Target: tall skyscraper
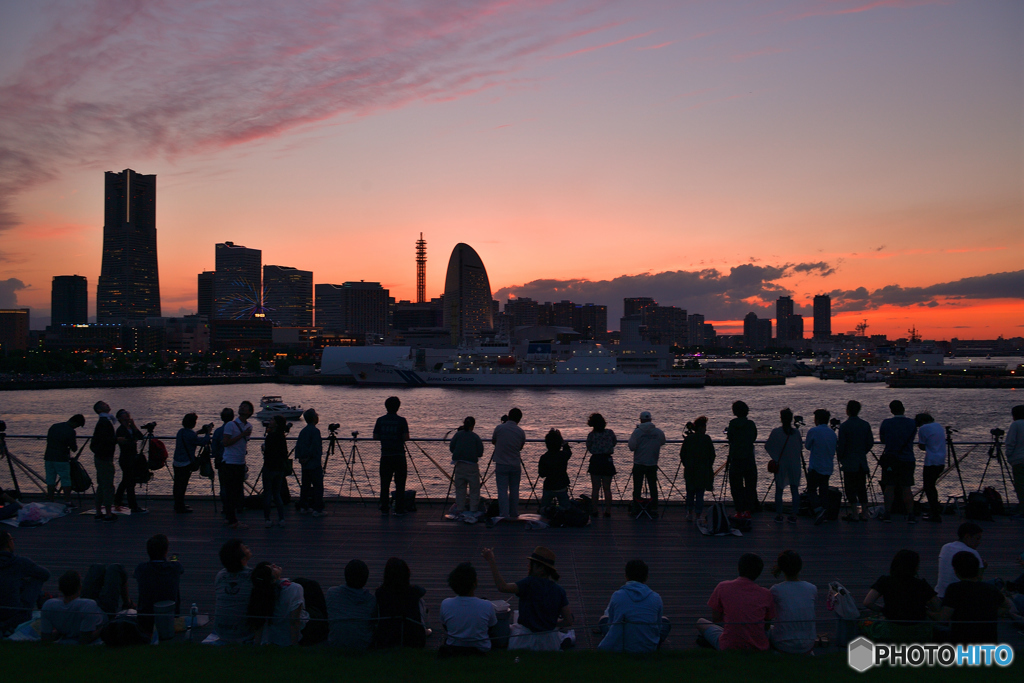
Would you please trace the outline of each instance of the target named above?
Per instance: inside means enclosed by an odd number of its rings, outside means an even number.
[[[26,308],[0,309],[0,352],[6,352],[12,350],[26,350],[28,346],[30,319],[30,309]]]
[[[451,336],[452,343],[475,336],[486,330],[493,329],[492,299],[489,281],[484,265],[478,254],[468,244],[460,243],[454,248],[448,264],[444,295],[444,326]]]
[[[647,327],[648,338],[652,343],[682,346],[686,346],[688,342],[689,330],[687,310],[672,306],[663,306],[655,305],[645,309],[644,317]]]
[[[792,298],[788,296],[778,297],[776,304],[776,339],[778,346],[786,346],[790,340],[790,332],[791,324],[790,320],[794,313],[794,304]]]
[[[51,291],[51,325],[72,324],[83,324],[88,322],[88,291],[87,280],[83,275],[53,276]]]
[[[155,217],[156,201],[156,176],[138,174],[129,168],[120,173],[105,172],[105,213],[101,270],[97,292],[97,321],[103,323],[123,319],[141,319],[161,316]]]
[[[705,316],[702,314],[691,314],[687,316],[687,342],[689,346],[700,346],[706,344],[705,333]]]
[[[212,320],[215,309],[214,289],[215,271],[205,271],[198,274],[197,283],[197,314],[205,316]]]
[[[315,284],[315,302],[317,327],[326,331],[360,335],[370,333],[383,336],[387,334],[387,322],[388,302],[390,293],[377,282],[359,282],[346,282],[340,285],[332,284]]]
[[[576,306],[573,321],[573,328],[581,334],[584,339],[595,340],[602,340],[606,338],[608,333],[607,316],[607,306],[589,303]]]
[[[263,268],[264,309],[267,309],[267,315],[278,327],[313,327],[313,273],[291,267],[268,265]]]
[[[816,340],[828,340],[831,336],[831,297],[827,295],[816,295],[813,300],[813,338]]]
[[[229,241],[215,245],[214,304],[213,318],[221,319],[243,319],[253,317],[253,311],[262,307],[261,250],[247,248]]]
[[[748,349],[757,350],[762,350],[771,346],[772,336],[772,322],[770,318],[761,319],[753,312],[749,312],[744,319],[744,344]]]

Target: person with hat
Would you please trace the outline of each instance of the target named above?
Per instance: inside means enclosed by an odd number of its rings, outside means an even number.
[[[639,510],[644,478],[647,481],[651,503],[649,513],[652,518],[657,518],[658,496],[657,483],[658,463],[661,447],[667,442],[664,432],[655,426],[652,421],[652,414],[648,411],[642,411],[640,415],[640,423],[629,438],[628,445],[629,449],[634,453],[634,464],[632,473],[633,483],[633,510]]]
[[[528,575],[516,583],[506,583],[498,569],[495,554],[491,548],[483,548],[482,557],[489,564],[497,591],[518,596],[519,600],[519,612],[518,623],[511,625],[509,649],[528,649],[538,651],[558,651],[561,645],[561,639],[558,629],[571,628],[573,619],[565,590],[557,583],[559,575],[555,567],[556,554],[546,547],[537,546],[528,558]]]

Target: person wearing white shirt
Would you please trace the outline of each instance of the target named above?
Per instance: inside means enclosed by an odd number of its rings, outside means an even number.
[[[488,630],[497,624],[497,618],[494,606],[491,602],[475,597],[475,591],[478,584],[476,570],[470,562],[462,562],[448,576],[449,587],[456,593],[456,597],[448,598],[442,601],[440,615],[447,635],[444,645],[439,649],[438,657],[446,657],[487,653],[492,648]]]
[[[1024,405],[1018,405],[1010,409],[1013,421],[1006,434],[1005,447],[1006,459],[1012,470],[1013,483],[1018,500],[1018,510],[1015,519],[1024,519]]]
[[[928,500],[929,510],[928,514],[925,518],[928,522],[938,523],[942,521],[941,514],[942,510],[939,500],[936,483],[945,468],[946,460],[946,453],[945,430],[929,413],[921,413],[915,416],[915,422],[918,429],[918,448],[926,453],[923,468],[923,489]]]
[[[247,527],[238,521],[237,512],[243,505],[243,491],[246,467],[247,443],[252,434],[252,425],[247,422],[254,412],[253,403],[243,400],[239,406],[237,418],[225,424],[222,437],[223,453],[221,468],[222,493],[226,523],[232,529],[243,529]]]
[[[301,637],[303,628],[309,620],[309,615],[304,606],[304,591],[301,585],[282,578],[282,567],[268,562],[260,562],[253,571],[251,577],[253,587],[247,612],[249,627],[255,633],[254,643],[284,646],[297,645]]]
[[[799,574],[802,568],[802,558],[793,550],[785,550],[779,555],[776,568],[773,572],[774,576],[784,575],[786,581],[773,585],[770,589],[776,608],[776,616],[769,632],[769,640],[772,648],[783,653],[802,654],[812,651],[816,640],[815,604],[818,591],[816,585],[799,579]]]
[[[978,524],[969,521],[962,523],[958,529],[958,536],[959,540],[943,545],[940,551],[938,561],[938,576],[935,591],[940,599],[944,597],[946,589],[949,585],[959,580],[953,568],[952,559],[959,552],[965,551],[977,556],[983,572],[986,566],[977,550],[981,541],[983,530]]]

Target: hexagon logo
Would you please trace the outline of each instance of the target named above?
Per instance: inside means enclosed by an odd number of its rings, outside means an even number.
[[[864,672],[871,668],[874,664],[874,651],[875,647],[873,642],[864,637],[859,637],[849,643],[848,648],[848,663],[850,667],[859,672]]]

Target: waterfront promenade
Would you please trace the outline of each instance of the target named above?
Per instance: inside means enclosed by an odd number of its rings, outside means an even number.
[[[579,648],[592,649],[601,638],[591,633],[614,590],[624,582],[623,567],[627,559],[642,558],[650,565],[650,586],[661,595],[673,628],[666,648],[694,648],[694,620],[710,616],[705,602],[718,581],[736,577],[736,561],[742,552],[757,552],[767,565],[758,583],[766,587],[776,583],[769,571],[779,551],[790,548],[804,557],[803,578],[819,586],[819,633],[833,635],[835,621],[824,605],[828,581],[839,580],[861,601],[874,580],[886,573],[894,553],[905,546],[921,553],[921,576],[935,584],[940,545],[956,539],[957,518],[947,515],[943,524],[907,525],[899,515],[892,524],[831,522],[816,528],[808,517],[795,524],[775,525],[770,514],[756,515],[753,531],[741,537],[704,537],[685,518],[680,508],[672,507],[657,521],[631,519],[620,506],[610,519],[596,518],[588,528],[526,531],[521,524],[499,524],[494,529],[443,520],[440,504],[421,504],[418,511],[399,518],[382,516],[372,504],[329,502],[327,518],[316,519],[288,512],[286,528],[264,529],[261,511],[247,511],[242,519],[252,528],[240,532],[225,528],[209,500],[192,500],[195,514],[174,515],[169,499],[150,500],[148,515],[120,518],[115,524],[96,523],[91,515],[73,514],[38,528],[9,530],[15,535],[18,552],[47,567],[54,576],[45,589],[56,593],[56,577],[68,569],[86,570],[91,562],[122,562],[131,573],[135,565],[146,560],[145,541],[151,534],[164,533],[170,537],[170,554],[177,554],[185,569],[181,585],[183,611],[194,601],[202,613],[213,612],[213,577],[220,568],[217,553],[222,542],[237,535],[253,549],[254,561],[269,560],[281,565],[286,576],[317,579],[325,589],[343,582],[343,567],[348,560],[358,556],[371,566],[370,589],[379,584],[384,563],[392,555],[408,561],[414,582],[424,587],[435,633],[427,647],[436,648],[440,600],[452,595],[446,584],[447,573],[460,561],[472,561],[480,572],[480,597],[499,598],[479,554],[482,547],[493,547],[506,580],[517,580],[526,574],[526,558],[536,545],[545,545],[557,553],[557,566],[574,615]],[[1015,561],[1024,548],[1024,522],[999,517],[994,522],[982,522],[985,532],[979,551],[989,566],[985,578],[1012,579],[1024,571]],[[1006,621],[1000,624],[1000,640],[1024,652],[1024,638]],[[133,599],[138,591],[134,581],[130,582]],[[204,638],[209,629],[200,629],[197,635]]]

